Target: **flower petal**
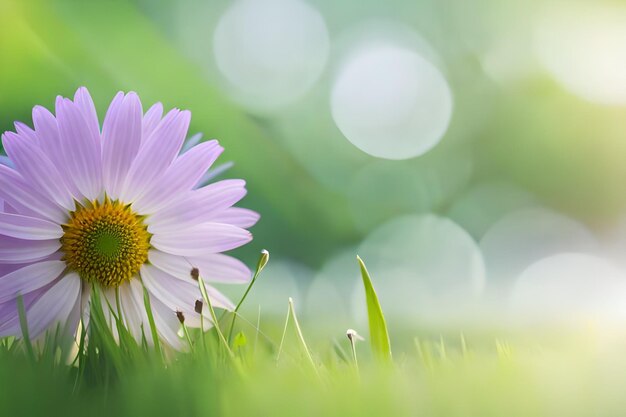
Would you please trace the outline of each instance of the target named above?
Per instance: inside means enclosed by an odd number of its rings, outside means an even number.
[[[0,278],[5,275],[21,268],[27,265],[28,264],[8,264],[0,263]]]
[[[116,296],[116,288],[100,288],[100,301],[103,315],[116,341],[119,341],[119,336],[117,328],[115,316],[119,317],[119,312],[117,307]]]
[[[70,343],[77,343],[76,338],[79,327],[79,324],[85,313],[85,306],[84,302],[85,296],[89,296],[90,291],[89,287],[83,287],[81,284],[80,290],[80,294],[66,319],[62,321],[63,327],[61,335],[64,341]]]
[[[257,212],[248,209],[237,207],[230,207],[222,211],[215,213],[214,216],[209,216],[208,219],[213,222],[229,224],[246,229],[255,225],[261,217]]]
[[[50,160],[44,153],[42,149],[38,147],[36,142],[20,136],[12,132],[6,132],[2,137],[2,141],[5,149],[8,155],[14,163],[18,172],[28,181],[29,181],[39,190],[53,201],[70,211],[75,209],[73,197],[65,185],[63,178]]]
[[[151,346],[153,343],[145,308],[142,304],[137,304],[130,286],[130,282],[126,282],[118,287],[120,303],[122,311],[122,315],[126,328],[137,342],[140,344],[144,335],[147,341]]]
[[[203,187],[211,182],[216,178],[220,176],[226,172],[234,166],[234,162],[230,161],[221,164],[207,171],[194,187],[194,189],[202,188]]]
[[[250,281],[251,277],[251,271],[244,263],[232,257],[222,254],[210,254],[199,257],[187,257],[172,255],[156,250],[149,251],[149,259],[150,263],[165,272],[177,278],[188,281],[193,267],[198,268],[201,276],[205,282],[238,283],[245,283]]]
[[[150,265],[145,264],[141,268],[140,273],[142,281],[144,285],[151,295],[158,299],[172,312],[180,311],[184,313],[186,317],[196,315],[194,309],[195,301],[202,298],[198,287],[195,292],[189,291],[191,284],[185,283]]]
[[[10,264],[31,262],[43,259],[57,251],[61,246],[59,239],[51,240],[43,240],[39,241],[29,240],[23,240],[0,235],[0,262]]]
[[[91,297],[91,288],[84,284],[81,288],[81,296],[80,305],[82,326],[85,328],[88,328],[90,319],[90,309],[89,309]]]
[[[74,155],[66,160],[68,172],[73,178],[77,188],[85,198],[92,201],[100,196],[102,189],[102,178],[101,143],[99,135],[96,135],[92,126],[86,119],[80,107],[68,99],[58,98],[56,104],[56,110],[62,150],[66,155]]]
[[[142,142],[150,136],[158,125],[161,120],[163,113],[163,107],[161,103],[157,102],[147,111],[143,117],[142,132],[143,130],[142,138]]]
[[[172,347],[178,350],[183,349],[183,344],[181,339],[178,335],[178,330],[180,327],[180,323],[177,318],[175,312],[169,309],[155,296],[150,296],[150,304],[157,331],[163,340]],[[145,308],[143,300],[143,286],[139,280],[130,280],[130,288],[136,304],[140,306],[145,313]],[[145,324],[143,328],[148,328],[149,324]]]
[[[5,275],[12,272],[35,263],[39,262],[55,260],[59,260],[62,258],[62,254],[59,252],[55,252],[52,254],[42,259],[37,260],[29,262],[17,263],[0,263],[0,278]]]
[[[0,166],[0,197],[7,203],[21,214],[34,216],[48,219],[60,224],[65,222],[67,218],[67,211],[58,205],[42,195],[34,189],[14,170],[5,166]]]
[[[59,225],[49,221],[16,214],[0,213],[0,235],[29,240],[42,240],[57,239],[63,237],[63,230]]]
[[[111,198],[116,199],[125,180],[129,169],[140,147],[142,135],[142,110],[141,103],[137,95],[132,92],[125,96],[120,92],[114,99],[109,108],[104,121],[102,134],[103,182],[108,194]]]
[[[94,103],[88,91],[85,87],[80,87],[76,92],[74,98],[74,102],[79,110],[80,110],[88,127],[91,132],[93,137],[98,138],[100,137],[100,127]]]
[[[15,166],[11,160],[7,156],[0,154],[0,165],[3,165],[7,167],[15,169],[14,168]]]
[[[184,313],[186,320],[185,324],[190,325],[190,327],[198,327],[199,315],[194,310],[196,300],[202,300],[202,295],[197,283],[191,280],[187,282],[172,276],[151,265],[145,264],[141,269],[140,273],[144,284],[150,293],[156,297],[173,312],[180,311]],[[206,288],[213,307],[230,310],[234,309],[234,306],[223,294],[207,284]],[[211,317],[207,307],[202,314]],[[195,318],[198,321],[190,321]]]
[[[19,319],[19,315],[17,299],[13,299],[0,305],[0,337],[13,336],[21,336],[21,329]],[[23,299],[24,307],[26,311],[52,286],[50,285],[47,286],[32,292],[23,295]]]
[[[176,255],[185,256],[196,256],[227,251],[236,248],[245,244],[252,240],[252,235],[246,230],[231,225],[216,223],[203,223],[191,229],[154,235],[151,240],[152,246],[164,252]]]
[[[42,287],[52,282],[61,275],[66,266],[64,261],[45,261],[32,264],[0,277],[0,303],[4,303],[15,298],[20,294],[26,294]]]
[[[196,146],[176,159],[173,163],[167,170],[161,180],[157,183],[155,183],[133,203],[133,207],[137,212],[145,214],[152,213],[169,204],[171,204],[173,196],[192,190],[193,187],[224,150],[215,139]]]
[[[28,140],[29,141],[36,143],[38,142],[38,138],[34,130],[32,129],[28,126],[21,122],[15,122],[14,124],[17,134],[22,137]]]
[[[77,274],[71,273],[62,278],[36,301],[26,312],[27,323],[31,339],[36,338],[47,329],[58,323],[62,325],[64,324],[80,297],[80,293],[81,281]]]
[[[156,298],[151,302],[151,306],[156,327],[160,336],[168,345],[177,350],[183,350],[185,345],[177,333],[181,326],[175,312],[170,311],[161,301]],[[205,326],[205,330],[211,327],[209,319],[207,320]]]
[[[53,114],[48,110],[41,106],[35,106],[33,110],[32,115],[39,146],[45,154],[55,166],[63,178],[65,184],[76,200],[80,200],[82,196],[75,184],[67,168],[67,159],[69,159],[69,155],[64,154],[61,147],[61,143],[57,121]]]
[[[209,185],[200,189],[189,192],[185,197],[152,215],[145,219],[148,226],[148,230],[152,233],[162,233],[175,231],[201,223],[205,222],[216,214],[231,206],[243,198],[246,194],[245,181],[241,180],[224,180]]]
[[[194,147],[199,143],[203,136],[203,134],[199,132],[193,135],[185,141],[183,146],[181,150],[181,154],[186,152]]]
[[[171,110],[163,119],[151,135],[143,142],[135,159],[132,164],[127,176],[125,184],[120,194],[120,200],[127,202],[133,202],[153,184],[161,178],[179,152],[185,137],[190,121],[190,112],[185,111]]]

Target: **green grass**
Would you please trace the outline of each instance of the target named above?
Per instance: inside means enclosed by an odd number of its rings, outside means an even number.
[[[553,334],[503,334],[435,335],[417,329],[401,331],[404,336],[394,341],[394,357],[380,361],[379,342],[357,344],[358,368],[352,354],[350,342],[345,336],[335,341],[320,336],[307,340],[308,328],[296,315],[292,300],[284,300],[286,309],[285,323],[269,323],[258,329],[247,320],[237,320],[228,341],[223,332],[234,322],[232,314],[221,315],[221,336],[216,328],[206,333],[188,329],[188,352],[175,352],[162,345],[150,346],[144,341],[136,342],[116,319],[117,343],[100,308],[92,309],[89,331],[82,331],[72,355],[58,337],[49,336],[43,343],[29,343],[11,338],[0,341],[0,409],[3,415],[84,416],[142,415],[309,416],[350,415],[369,416],[534,416],[621,415],[626,406],[621,388],[626,366],[618,338],[606,344],[587,333]],[[94,290],[94,305],[99,305],[98,292]],[[369,298],[375,294],[368,274],[370,288]],[[315,323],[317,330],[325,328],[323,323]]]

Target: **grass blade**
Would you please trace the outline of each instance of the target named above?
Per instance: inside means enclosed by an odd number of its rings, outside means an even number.
[[[230,345],[232,337],[234,326],[238,311],[245,300],[248,294],[255,283],[260,273],[269,261],[269,252],[266,250],[262,250],[257,266],[252,279],[245,292],[232,313],[232,320],[229,328],[227,340]]]
[[[164,357],[162,349],[161,350],[160,340],[152,311],[150,297],[147,289],[143,286],[144,305],[147,315],[155,351],[158,356],[164,363]]]
[[[295,311],[294,303],[292,298],[290,296],[289,301],[289,312],[293,320],[297,335],[307,359],[313,370],[317,373],[317,368],[305,340],[298,320]]]
[[[278,348],[278,352],[276,357],[276,361],[278,364],[282,352],[285,339],[288,327],[289,320],[290,316],[291,308],[289,305],[282,334],[280,343]]]
[[[356,256],[359,264],[365,291],[370,335],[370,342],[372,350],[379,360],[385,362],[390,362],[392,357],[389,337],[386,322],[376,293],[372,284],[370,276],[361,258]]]
[[[214,310],[204,282],[202,278],[198,276],[198,282],[200,291],[205,303],[208,306],[212,321],[213,321],[213,325],[217,333],[219,338],[230,357],[234,358],[235,356],[230,347],[221,330]]]
[[[20,294],[17,299],[18,312],[19,316],[19,321],[22,333],[23,339],[29,358],[34,362],[36,361],[34,350],[31,342],[28,327],[26,314],[22,295]]]

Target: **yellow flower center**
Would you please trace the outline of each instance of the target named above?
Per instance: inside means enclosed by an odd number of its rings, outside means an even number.
[[[129,205],[106,199],[101,203],[97,201],[81,206],[71,213],[68,222],[63,226],[64,234],[61,239],[63,258],[69,269],[77,272],[82,279],[91,283],[97,283],[104,287],[117,287],[125,281],[129,280],[138,273],[141,266],[147,262],[151,235],[147,230],[147,226],[143,222],[143,218],[132,212]]]

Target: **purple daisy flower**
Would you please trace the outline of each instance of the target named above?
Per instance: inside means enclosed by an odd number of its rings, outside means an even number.
[[[158,102],[144,114],[137,93],[117,94],[107,111],[101,131],[94,105],[87,89],[79,88],[73,100],[60,97],[56,99],[56,115],[37,105],[33,110],[34,130],[17,121],[16,132],[3,133],[2,142],[10,163],[0,164],[0,336],[21,336],[17,303],[19,296],[23,299],[30,336],[35,339],[59,325],[69,334],[75,334],[79,322],[88,318],[92,285],[101,289],[103,309],[111,321],[111,308],[117,314],[118,299],[122,321],[138,341],[143,335],[151,342],[147,315],[143,300],[144,287],[148,291],[159,338],[173,347],[180,348],[178,312],[182,314],[188,327],[200,327],[201,319],[194,307],[201,294],[190,273],[195,267],[206,282],[245,283],[252,277],[250,271],[241,261],[220,253],[247,244],[253,238],[246,229],[258,222],[258,213],[232,206],[246,195],[244,180],[224,180],[201,187],[205,174],[224,149],[215,140],[199,143],[181,152],[191,118],[190,112],[174,109],[163,116],[163,106]],[[207,287],[212,304],[217,308],[232,309],[234,305],[213,287]],[[207,308],[206,317],[205,323],[211,323]]]

